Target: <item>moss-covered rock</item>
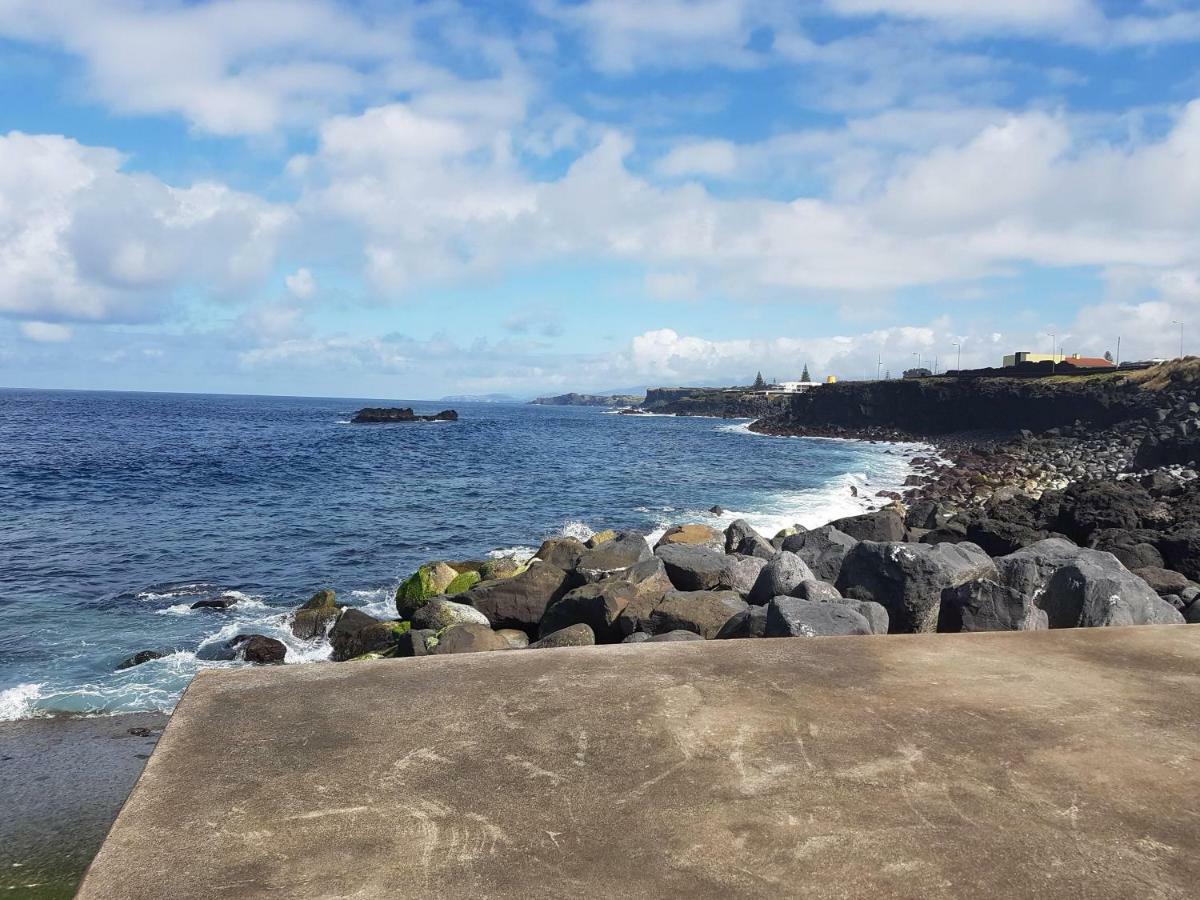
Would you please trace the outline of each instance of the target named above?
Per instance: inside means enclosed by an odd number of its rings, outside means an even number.
[[[446,587],[444,593],[449,596],[460,594],[468,590],[482,580],[478,571],[467,570],[461,573]]]
[[[431,598],[445,593],[447,587],[460,575],[456,570],[444,562],[439,561],[423,565],[396,590],[396,605],[399,616],[404,619],[411,618],[412,614]]]
[[[421,629],[431,629],[439,632],[458,624],[489,624],[485,615],[471,606],[440,597],[431,599],[413,615],[413,627]]]
[[[303,640],[309,640],[323,636],[337,619],[342,609],[336,602],[336,593],[332,590],[327,589],[316,592],[310,599],[300,606],[294,616],[291,628],[293,635]]]
[[[486,561],[479,569],[479,574],[483,580],[495,580],[513,577],[528,569],[528,563],[521,563],[514,559],[506,557]]]
[[[616,536],[617,532],[611,529],[607,529],[594,534],[586,541],[586,546],[590,548],[594,548],[608,541],[613,540]]]

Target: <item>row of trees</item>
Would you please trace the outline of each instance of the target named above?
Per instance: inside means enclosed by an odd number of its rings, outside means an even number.
[[[765,389],[768,385],[760,370],[756,376],[753,386],[754,389],[759,390]],[[800,380],[803,382],[808,382],[811,380],[809,370],[805,362]]]

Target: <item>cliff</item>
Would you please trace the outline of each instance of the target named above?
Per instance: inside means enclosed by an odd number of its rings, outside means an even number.
[[[687,416],[708,416],[724,418],[757,418],[786,412],[789,396],[777,394],[767,395],[745,391],[733,391],[716,388],[656,388],[648,390],[642,408],[649,412]]]
[[[636,406],[642,404],[642,397],[635,395],[594,395],[571,392],[566,394],[549,397],[541,397],[530,401],[531,405],[570,406],[607,406],[611,407]]]

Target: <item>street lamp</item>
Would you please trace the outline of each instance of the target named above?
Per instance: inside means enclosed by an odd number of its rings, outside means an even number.
[[[1183,352],[1184,332],[1184,323],[1181,321],[1176,321],[1172,320],[1172,325],[1178,325],[1180,329],[1180,346],[1179,357],[1182,358],[1184,354]]]
[[[956,341],[953,345],[957,351],[957,363],[956,370],[961,372],[961,344]]]
[[[1053,374],[1056,370],[1056,365],[1057,361],[1056,356],[1056,333],[1051,332],[1050,335],[1052,339],[1052,350],[1051,354],[1052,370]]]

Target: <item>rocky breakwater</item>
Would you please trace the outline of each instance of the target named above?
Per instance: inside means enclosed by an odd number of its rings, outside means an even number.
[[[355,424],[454,421],[458,421],[458,415],[456,411],[451,409],[445,410],[432,415],[416,415],[412,408],[364,408],[355,413],[351,421]]]

